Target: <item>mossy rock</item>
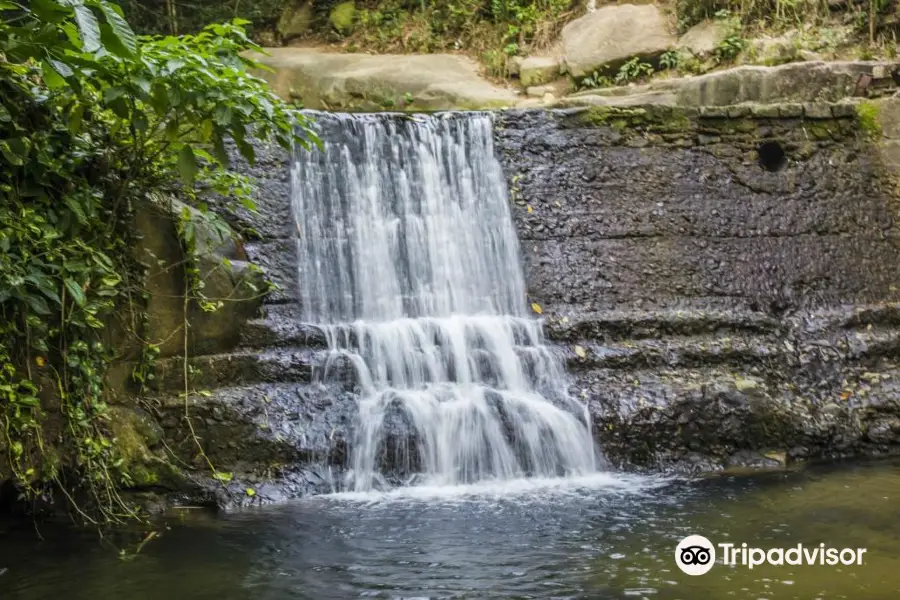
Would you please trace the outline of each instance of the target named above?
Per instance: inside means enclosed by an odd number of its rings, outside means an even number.
[[[329,14],[329,21],[336,31],[344,35],[348,34],[352,31],[355,12],[355,2],[351,1],[341,3],[336,5]]]
[[[312,3],[307,0],[294,0],[285,7],[277,24],[277,31],[283,41],[286,41],[304,35],[310,30],[314,16]]]
[[[128,487],[134,488],[157,487],[176,489],[184,486],[184,480],[180,473],[170,462],[157,455],[152,449],[161,442],[162,431],[158,424],[148,415],[139,409],[119,406],[109,408],[109,424],[115,449],[123,461],[121,467],[130,481]]]
[[[696,110],[689,108],[649,105],[639,107],[594,106],[579,114],[578,120],[581,126],[597,127],[608,126],[622,132],[631,129],[657,133],[690,133],[696,126],[691,117],[696,115]]]

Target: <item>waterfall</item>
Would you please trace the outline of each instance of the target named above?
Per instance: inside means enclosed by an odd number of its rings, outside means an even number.
[[[390,485],[384,473],[392,470],[405,483],[448,485],[530,476],[550,477],[583,474],[595,469],[595,454],[586,407],[568,395],[566,373],[544,341],[540,322],[527,312],[525,288],[503,173],[493,151],[491,116],[480,112],[432,116],[316,114],[322,149],[296,151],[292,171],[293,206],[298,235],[298,266],[303,320],[323,327],[329,339],[329,355],[321,380],[328,385],[337,364],[352,364],[359,398],[359,416],[352,442],[348,487],[361,492]]]

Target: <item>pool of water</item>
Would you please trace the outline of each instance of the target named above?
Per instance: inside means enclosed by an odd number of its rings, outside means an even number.
[[[244,511],[213,517],[199,511],[185,511],[136,553],[126,536],[100,541],[95,534],[41,527],[42,541],[30,527],[0,530],[0,599],[178,600],[183,599],[254,600],[372,598],[507,598],[810,599],[815,598],[900,599],[900,460],[872,463],[809,468],[798,472],[691,480],[602,475],[574,482],[532,481],[470,487],[407,490],[386,494],[350,494],[316,497],[277,507]],[[866,548],[862,565],[730,566],[718,563],[705,575],[692,577],[680,572],[674,560],[676,544],[688,534],[704,535],[714,543],[727,542],[765,548],[807,546]],[[124,547],[125,558],[119,556],[115,544]]]

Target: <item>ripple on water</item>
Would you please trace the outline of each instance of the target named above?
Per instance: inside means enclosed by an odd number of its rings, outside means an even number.
[[[48,544],[24,534],[0,538],[1,599],[32,600],[60,597],[75,600],[167,600],[177,598],[228,600],[337,600],[362,597],[447,599],[569,598],[599,600],[643,597],[664,600],[706,598],[793,600],[850,598],[896,600],[900,589],[900,461],[745,478],[720,478],[698,481],[607,475],[578,480],[489,483],[452,490],[400,490],[379,494],[344,494],[315,498],[273,508],[232,513],[212,522],[175,526],[147,545],[136,559],[124,562],[90,535],[67,535]],[[703,534],[714,542],[728,540],[766,547],[803,543],[868,548],[865,565],[837,570],[818,567],[727,568],[718,564],[705,577],[687,577],[674,566],[674,546],[687,533]]]

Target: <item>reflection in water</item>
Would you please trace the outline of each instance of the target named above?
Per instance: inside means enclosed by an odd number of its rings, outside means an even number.
[[[516,491],[497,487],[457,488],[450,494],[420,489],[413,494],[349,494],[311,498],[294,504],[174,525],[133,560],[122,561],[93,534],[49,533],[42,543],[29,531],[6,532],[0,539],[0,586],[0,598],[45,599],[138,600],[189,599],[256,600],[374,598],[762,598],[809,598],[887,599],[900,598],[900,461],[753,477],[684,481],[598,476],[563,487],[558,481],[531,482]],[[706,576],[688,577],[674,567],[674,547],[681,538],[695,532],[716,541],[743,542],[765,548],[802,544],[869,548],[863,566],[801,566],[732,568],[717,564]]]

